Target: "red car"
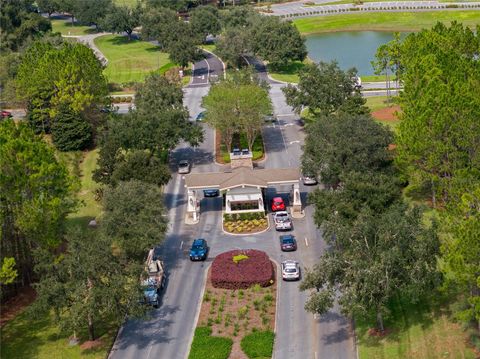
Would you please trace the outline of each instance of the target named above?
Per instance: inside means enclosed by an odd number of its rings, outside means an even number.
[[[3,119],[12,117],[12,116],[11,112],[4,110],[2,110],[1,113],[0,117]]]
[[[280,211],[285,211],[286,209],[285,203],[281,197],[274,197],[271,204],[271,209],[273,212]]]

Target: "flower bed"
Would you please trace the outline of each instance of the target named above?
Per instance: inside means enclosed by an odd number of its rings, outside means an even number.
[[[257,284],[264,288],[274,283],[274,270],[273,265],[268,256],[265,252],[251,249],[249,250],[235,250],[223,253],[217,256],[214,260],[212,264],[211,281],[213,286],[217,288],[234,289],[245,289]],[[240,260],[237,258],[243,258]]]
[[[243,234],[256,233],[262,231],[268,228],[268,220],[263,212],[253,212],[255,213],[228,214],[224,214],[224,218],[223,225],[224,230],[229,233]]]

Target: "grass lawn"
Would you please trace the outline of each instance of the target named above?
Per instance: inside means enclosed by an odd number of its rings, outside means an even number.
[[[302,34],[308,34],[338,31],[364,31],[368,30],[385,31],[418,31],[424,28],[429,28],[438,21],[449,23],[455,20],[469,26],[473,27],[480,23],[480,11],[476,10],[471,10],[467,11],[443,11],[421,12],[372,13],[350,14],[303,18],[292,21]]]
[[[232,339],[218,336],[211,336],[212,332],[210,327],[197,327],[194,336],[189,357],[189,359],[202,359],[206,358],[215,359],[228,359],[230,354],[233,342]]]
[[[392,316],[386,323],[386,328],[392,331],[384,337],[372,336],[368,334],[369,325],[363,322],[357,322],[356,331],[359,341],[359,359],[387,359],[414,358],[418,359],[437,358],[460,358],[471,359],[475,358],[474,352],[466,346],[465,334],[459,325],[451,320],[445,303],[436,303],[429,306],[425,304],[396,303],[392,309]]]
[[[73,359],[80,358],[96,358],[101,359],[105,358],[115,335],[116,326],[105,322],[98,322],[96,328],[96,332],[100,338],[99,345],[94,348],[83,350],[79,345],[73,346],[69,346],[68,339],[72,333],[68,332],[61,332],[53,321],[53,315],[34,319],[25,311],[16,317],[3,326],[1,330],[1,336],[2,340],[0,353],[1,359],[33,358],[40,359],[63,358]],[[82,332],[77,334],[80,340],[80,344],[88,339],[86,332]]]
[[[387,103],[387,97],[385,96],[378,96],[376,97],[370,97],[366,98],[367,102],[366,101],[366,106],[369,107],[372,112],[375,111],[388,107],[392,105],[392,103]]]
[[[273,69],[269,66],[267,66],[268,72],[273,79],[285,82],[294,83],[298,83],[299,80],[298,73],[305,65],[305,60],[304,62],[298,61],[294,61],[288,65],[281,68]]]
[[[132,8],[136,6],[136,4],[140,1],[138,0],[113,0],[113,1],[116,5],[125,6]]]
[[[133,40],[129,41],[127,37],[116,35],[106,35],[94,39],[96,45],[106,57],[108,60],[108,64],[105,70],[105,74],[110,82],[118,83],[135,82],[141,82],[151,71],[157,71],[164,72],[174,66],[168,59],[168,54],[160,51],[158,47],[148,42]]]
[[[75,22],[73,27],[70,20],[59,19],[55,20],[51,20],[52,28],[52,32],[59,32],[63,35],[68,35],[77,36],[89,34],[97,32],[96,30],[88,26],[78,25]]]
[[[255,331],[245,336],[241,341],[241,348],[247,355],[250,359],[257,358],[270,358],[272,357],[275,334],[271,331]]]

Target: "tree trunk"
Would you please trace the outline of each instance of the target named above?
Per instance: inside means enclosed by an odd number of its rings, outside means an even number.
[[[75,15],[71,14],[71,22],[72,28],[74,25],[74,16]]]
[[[88,316],[88,327],[89,337],[91,341],[94,341],[95,339],[94,326],[93,319],[90,313]]]
[[[432,207],[435,208],[436,208],[436,192],[435,185],[433,179],[431,181],[432,200]]]
[[[384,326],[382,314],[380,310],[377,310],[376,318],[377,322],[377,329],[379,329],[382,333],[384,330]]]

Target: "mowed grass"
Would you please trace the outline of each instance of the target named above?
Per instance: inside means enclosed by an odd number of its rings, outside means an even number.
[[[211,327],[197,327],[194,336],[188,359],[227,359],[230,354],[233,342],[230,338],[214,336],[211,336],[212,332]]]
[[[293,22],[302,34],[308,34],[338,31],[397,31],[404,32],[419,31],[424,28],[430,28],[438,21],[446,23],[453,21],[457,21],[473,28],[480,23],[480,11],[476,10],[471,10],[467,11],[442,11],[420,12],[405,12],[349,14],[326,16],[297,19]]]
[[[445,303],[436,303],[429,306],[421,303],[416,304],[410,303],[396,303],[392,308],[392,316],[386,322],[386,328],[391,332],[384,337],[372,336],[368,334],[369,325],[362,322],[357,322],[356,328],[359,344],[359,359],[407,359],[411,358],[422,359],[434,359],[455,358],[474,359],[475,355],[472,349],[466,345],[466,336],[460,325],[452,321]]]
[[[135,7],[139,1],[137,0],[114,0],[113,2],[117,5],[130,7],[131,8]]]
[[[148,42],[136,40],[130,40],[126,37],[117,35],[106,35],[94,39],[96,45],[108,60],[108,64],[105,70],[105,74],[109,82],[119,83],[136,82],[142,82],[147,75],[153,71],[165,71],[173,66],[168,58],[168,54],[160,51],[160,48]]]
[[[71,20],[60,19],[51,20],[52,28],[52,32],[58,32],[66,36],[78,36],[90,34],[95,32],[95,29],[88,26],[79,25],[76,23],[72,26]]]
[[[113,341],[117,326],[107,322],[98,322],[95,328],[96,332],[100,339],[98,344],[95,348],[83,350],[80,345],[70,346],[68,342],[72,332],[61,332],[53,321],[53,314],[44,316],[37,318],[33,318],[26,310],[0,328],[2,341],[0,348],[0,358],[5,359],[32,358],[41,359],[61,359],[65,358],[72,359],[82,358],[95,359],[104,359]],[[76,334],[80,340],[80,344],[89,339],[86,332],[80,332]]]

